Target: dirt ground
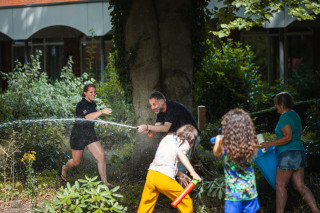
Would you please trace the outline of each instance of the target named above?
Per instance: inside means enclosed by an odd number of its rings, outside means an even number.
[[[31,198],[27,198],[21,199],[17,198],[13,200],[11,200],[6,202],[2,200],[0,200],[0,213],[31,213],[32,211],[32,203]],[[37,202],[39,208],[41,205],[43,200],[52,200],[53,197],[56,189],[51,189],[49,188],[44,191],[40,191],[38,197]]]

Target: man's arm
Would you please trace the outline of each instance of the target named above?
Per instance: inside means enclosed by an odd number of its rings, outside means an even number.
[[[154,125],[148,125],[144,124],[137,127],[138,128],[138,132],[141,133],[147,133],[148,131],[157,132],[168,132],[169,130],[172,125],[172,123],[167,122],[163,123],[165,124],[157,123]]]

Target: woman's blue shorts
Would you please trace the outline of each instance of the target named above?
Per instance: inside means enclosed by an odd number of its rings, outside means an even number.
[[[293,150],[289,151],[285,151],[281,153],[280,153],[277,167],[283,169],[292,169],[296,170],[300,168],[298,167],[304,167],[304,169],[307,165],[306,160],[306,155],[304,150]]]

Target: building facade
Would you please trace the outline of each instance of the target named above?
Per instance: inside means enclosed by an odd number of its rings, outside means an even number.
[[[13,71],[15,65],[15,61],[18,60],[22,63],[30,62],[30,54],[34,55],[40,50],[42,54],[40,58],[41,66],[42,71],[46,71],[50,79],[56,79],[60,76],[61,68],[65,66],[68,59],[71,55],[74,62],[73,67],[74,75],[79,76],[85,72],[91,72],[93,76],[102,81],[103,77],[102,73],[107,62],[108,54],[111,48],[112,28],[108,9],[109,5],[108,1],[102,0],[87,1],[75,0],[24,0],[6,1],[4,0],[0,2],[0,70],[7,73]],[[0,83],[1,87],[5,88],[5,82],[1,80]]]
[[[71,55],[74,62],[73,67],[74,75],[79,76],[85,72],[91,73],[96,79],[103,82],[103,73],[107,62],[108,54],[112,46],[111,40],[113,35],[108,0],[0,0],[0,71],[9,72],[13,71],[16,59],[25,64],[30,61],[30,56],[40,50],[42,54],[40,58],[42,72],[46,72],[51,79],[57,79],[60,75],[61,69],[65,64]],[[264,80],[272,84],[277,79],[281,78],[285,79],[289,77],[298,69],[302,67],[309,67],[306,69],[313,69],[319,67],[320,63],[320,22],[318,17],[315,21],[298,21],[290,16],[285,11],[277,14],[262,27],[240,32],[232,33],[235,39],[251,46],[256,55],[256,63],[260,68]],[[208,7],[210,11],[215,7],[220,8],[225,6],[220,2],[212,0]],[[0,78],[0,88],[5,88],[5,82]],[[241,10],[238,15],[242,17]]]

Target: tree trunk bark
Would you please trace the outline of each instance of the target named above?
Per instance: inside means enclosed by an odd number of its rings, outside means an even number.
[[[187,24],[183,20],[181,11],[192,6],[189,0],[157,0],[153,1],[149,0],[133,0],[125,28],[125,36],[126,50],[129,52],[128,57],[133,57],[133,61],[129,66],[133,89],[133,103],[137,119],[137,125],[146,124],[155,124],[156,115],[150,108],[148,100],[149,95],[154,91],[160,91],[164,93],[167,98],[181,102],[191,109],[192,99],[191,91],[192,89],[192,75],[193,65],[190,30]],[[149,165],[153,159],[156,148],[151,140],[147,135],[137,133],[136,142],[132,160],[133,166],[133,171],[139,171],[134,174],[145,174]],[[162,137],[162,134],[154,134],[153,140],[158,143]]]

